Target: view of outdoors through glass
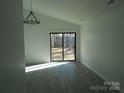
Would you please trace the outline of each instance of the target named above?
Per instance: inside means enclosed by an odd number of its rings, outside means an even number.
[[[75,60],[75,42],[76,34],[74,33],[51,33],[50,37],[51,39],[51,60],[54,61],[62,61],[71,60]]]

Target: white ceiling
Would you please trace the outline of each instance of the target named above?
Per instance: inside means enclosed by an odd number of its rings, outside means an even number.
[[[113,0],[116,2],[110,5],[108,5],[106,1],[108,0],[32,0],[33,2],[33,9],[38,12],[42,14],[43,14],[57,18],[63,20],[77,24],[79,24],[83,21],[80,20],[87,20],[91,19],[96,18],[101,15],[110,11],[120,6],[124,5],[124,0]],[[26,9],[30,9],[30,0],[23,0],[25,10]]]

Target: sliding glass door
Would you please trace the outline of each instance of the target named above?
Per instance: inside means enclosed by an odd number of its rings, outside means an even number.
[[[72,32],[68,32],[64,33],[50,33],[50,57],[51,61],[75,61],[76,59],[76,33]]]

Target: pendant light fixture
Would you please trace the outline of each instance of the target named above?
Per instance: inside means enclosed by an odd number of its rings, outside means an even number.
[[[40,20],[36,17],[36,13],[35,15],[32,9],[32,0],[31,1],[31,8],[29,13],[27,17],[24,19],[24,23],[27,24],[40,24]]]
[[[112,0],[107,0],[107,4],[110,5],[114,3],[116,1]]]

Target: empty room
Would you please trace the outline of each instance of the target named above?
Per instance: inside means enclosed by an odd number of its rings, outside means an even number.
[[[1,42],[1,53],[2,57],[1,64],[0,86],[1,88],[0,93],[124,93],[124,35],[124,0],[16,0],[8,1],[6,0],[1,3],[2,15]]]

